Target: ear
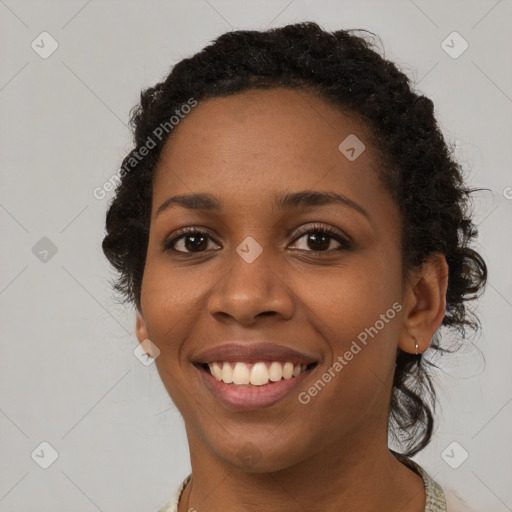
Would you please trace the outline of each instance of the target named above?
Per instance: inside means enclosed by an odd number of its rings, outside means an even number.
[[[141,310],[137,308],[136,319],[136,328],[135,330],[138,341],[141,343],[146,339],[150,339],[149,333],[144,319]]]
[[[402,351],[415,354],[416,350],[415,344],[418,344],[417,353],[424,353],[430,345],[432,337],[440,326],[445,315],[446,305],[446,295],[448,283],[448,267],[444,254],[436,253],[429,257],[420,268],[413,272],[407,282],[404,297],[403,327],[399,339],[398,346]]]

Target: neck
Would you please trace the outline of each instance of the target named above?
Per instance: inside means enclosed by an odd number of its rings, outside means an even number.
[[[276,471],[253,473],[229,465],[205,450],[195,457],[191,448],[192,479],[182,494],[179,504],[179,512],[184,512],[195,509],[202,512],[222,512],[229,510],[280,512],[284,510],[297,512],[335,510],[343,511],[424,512],[426,499],[422,478],[395,458],[385,444],[379,447],[369,443],[352,443],[350,447],[346,445],[332,446],[290,467]]]

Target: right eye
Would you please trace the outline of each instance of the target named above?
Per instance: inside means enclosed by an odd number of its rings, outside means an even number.
[[[167,251],[171,250],[180,253],[197,253],[204,252],[208,247],[208,241],[213,241],[211,237],[206,232],[198,230],[194,228],[187,228],[182,230],[180,235],[173,238],[165,242],[164,243],[164,250]]]

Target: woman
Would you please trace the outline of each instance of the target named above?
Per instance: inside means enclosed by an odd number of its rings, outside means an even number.
[[[107,215],[103,250],[120,275],[114,287],[137,307],[136,334],[145,351],[153,356],[165,387],[184,418],[193,472],[161,511],[280,510],[368,510],[413,512],[456,511],[457,503],[410,457],[426,447],[431,439],[435,398],[424,353],[442,350],[439,328],[457,329],[463,339],[464,328],[478,325],[465,306],[485,285],[486,265],[469,245],[477,232],[465,209],[470,191],[464,187],[459,164],[455,161],[437,125],[430,98],[414,93],[407,77],[375,51],[369,41],[348,31],[325,32],[316,23],[302,23],[264,31],[228,32],[194,56],[178,63],[164,81],[144,91],[133,119],[135,146],[122,163],[121,180]],[[402,447],[401,454],[388,448],[388,435]]]

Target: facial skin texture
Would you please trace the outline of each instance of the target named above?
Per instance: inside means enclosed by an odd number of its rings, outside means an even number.
[[[193,478],[180,499],[179,512],[195,507],[200,512],[235,510],[298,511],[335,510],[424,511],[425,497],[422,479],[395,459],[387,449],[388,412],[397,348],[414,353],[416,338],[423,353],[444,317],[447,276],[445,257],[436,254],[406,281],[402,275],[400,214],[396,205],[376,174],[377,158],[362,124],[305,91],[272,88],[202,101],[178,126],[164,147],[155,177],[149,242],[136,330],[138,341],[149,338],[162,352],[155,362],[165,387],[184,418],[190,449]],[[321,361],[297,390],[269,408],[243,412],[226,409],[205,387],[191,362],[201,350],[228,342],[264,340],[293,348]],[[306,406],[297,401],[297,392],[306,390],[349,349],[352,341],[397,302],[404,307]],[[347,206],[332,204],[280,211],[271,207],[275,195],[304,190],[343,194],[366,210],[368,217]],[[155,216],[158,207],[172,195],[209,192],[224,203],[220,212],[188,210],[178,205]],[[164,251],[163,242],[187,225],[211,235],[202,253]],[[297,234],[299,228],[315,224],[332,228],[351,238],[352,248],[337,250],[340,244],[333,238],[327,251],[317,250],[307,233]],[[355,134],[366,146],[365,152],[351,162],[337,148],[349,134]],[[261,255],[249,265],[235,250],[250,235],[264,249]],[[259,456],[250,464],[236,454],[248,443]],[[174,245],[177,250],[188,251],[183,238]]]

